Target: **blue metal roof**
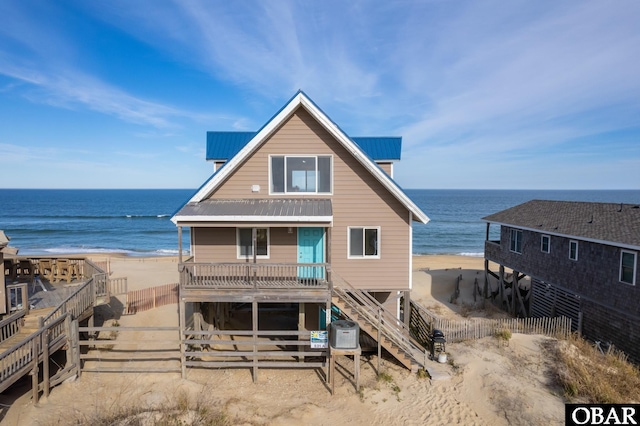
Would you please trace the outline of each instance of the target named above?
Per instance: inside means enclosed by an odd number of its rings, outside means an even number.
[[[351,139],[371,158],[375,161],[386,160],[400,160],[401,156],[402,137],[352,137]]]
[[[258,132],[228,132],[208,131],[207,137],[206,160],[228,160],[237,154]],[[369,157],[375,161],[386,160],[400,160],[402,137],[353,137],[352,139]]]
[[[256,134],[256,132],[227,132],[209,131],[207,135],[206,160],[228,160],[237,154]]]

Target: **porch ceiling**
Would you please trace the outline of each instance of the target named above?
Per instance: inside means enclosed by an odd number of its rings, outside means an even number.
[[[268,199],[210,199],[195,203],[187,203],[172,219],[173,223],[186,225],[190,223],[232,223],[270,223],[319,223],[330,224],[333,220],[331,199],[278,198],[270,198]]]

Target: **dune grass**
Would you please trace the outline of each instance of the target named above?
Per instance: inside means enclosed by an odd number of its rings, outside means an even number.
[[[570,401],[592,403],[640,403],[640,369],[635,365],[629,362],[625,354],[614,349],[605,354],[596,349],[592,343],[577,336],[573,336],[567,340],[558,340],[547,345],[546,349],[554,361],[552,375],[558,385],[563,389],[565,397]]]

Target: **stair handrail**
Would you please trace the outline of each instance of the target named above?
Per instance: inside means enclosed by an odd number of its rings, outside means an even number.
[[[27,311],[25,309],[21,309],[8,317],[0,321],[0,343],[10,338],[19,332],[23,324],[25,315]]]
[[[65,313],[49,323],[42,326],[37,330],[0,354],[0,392],[4,391],[20,377],[24,375],[24,370],[32,368],[31,365],[35,357],[39,361],[42,356],[44,344],[51,345],[54,341],[59,340],[62,336],[58,330],[70,314]],[[39,321],[43,323],[41,316]],[[55,331],[49,334],[49,330]]]
[[[334,292],[338,293],[349,306],[354,309],[365,318],[368,323],[376,330],[380,329],[381,333],[395,344],[416,362],[424,367],[424,362],[420,360],[425,359],[426,349],[415,339],[410,334],[409,327],[401,321],[390,311],[367,292],[357,289],[333,271],[332,276]]]

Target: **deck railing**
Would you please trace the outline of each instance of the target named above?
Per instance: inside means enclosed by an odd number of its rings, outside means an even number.
[[[283,288],[328,289],[328,264],[314,263],[306,264],[302,263],[288,264],[238,263],[181,263],[179,267],[181,286],[185,288],[230,289],[274,289]]]
[[[67,315],[62,315],[49,323],[40,327],[39,330],[0,354],[0,392],[5,390],[30,370],[38,377],[38,364],[46,359],[47,361],[43,364],[43,368],[46,373],[44,379],[46,386],[49,386],[48,363],[48,355],[63,346],[67,341],[70,328],[70,317]],[[44,394],[49,394],[47,389]]]
[[[84,284],[78,287],[78,289],[70,295],[56,308],[43,318],[44,322],[44,325],[48,325],[60,317],[68,313],[75,319],[82,315],[87,309],[94,305],[95,299],[95,286],[93,277]]]
[[[24,322],[24,318],[26,314],[26,310],[19,310],[19,311],[6,318],[0,322],[0,343],[8,339],[14,335],[18,334]]]

